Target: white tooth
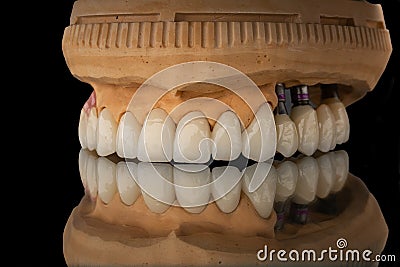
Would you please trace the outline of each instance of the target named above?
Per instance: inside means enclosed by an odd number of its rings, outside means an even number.
[[[85,110],[82,108],[81,110],[79,122],[78,127],[78,133],[79,141],[81,145],[81,148],[85,149],[86,147],[87,149],[87,130],[88,116]]]
[[[209,202],[210,198],[210,169],[205,165],[198,165],[192,164],[188,165],[176,164],[173,169],[175,190],[178,203],[182,207],[186,210],[191,213],[199,213],[203,211]]]
[[[116,141],[116,151],[118,156],[122,158],[126,158],[133,159],[137,157],[137,149],[138,141],[141,129],[141,126],[134,115],[129,111],[123,114],[118,125]]]
[[[336,145],[336,123],[335,118],[329,106],[325,104],[320,104],[316,110],[317,114],[318,121],[319,127],[319,140],[318,149],[323,152],[327,152],[333,149]]]
[[[223,160],[228,161],[236,159],[240,155],[242,147],[241,138],[241,125],[239,120],[235,113],[231,111],[227,111],[222,113],[214,127],[211,134],[211,138],[214,143],[212,154],[215,160]]]
[[[297,160],[297,165],[299,172],[299,176],[297,182],[296,189],[294,194],[293,201],[298,204],[308,204],[314,200],[315,198],[318,181],[319,174],[319,170],[317,161],[312,157],[305,157]]]
[[[97,126],[98,122],[97,111],[96,107],[92,107],[89,112],[87,123],[87,132],[86,136],[87,144],[87,148],[92,151],[96,149],[97,145]]]
[[[175,200],[175,195],[173,183],[173,177],[172,166],[167,163],[155,163],[139,162],[138,167],[138,185],[140,186],[143,198],[147,206],[152,212],[157,213],[162,213],[166,211],[171,205]]]
[[[100,113],[98,120],[97,137],[97,147],[96,151],[99,156],[105,156],[110,155],[114,153],[116,148],[116,140],[117,124],[111,112],[107,109],[103,109]]]
[[[265,164],[269,165],[268,163],[260,162],[248,167],[244,170],[242,185],[242,189],[252,203],[255,209],[260,216],[264,218],[268,218],[272,212],[275,195],[276,192],[277,174],[276,170],[274,166],[262,166]],[[249,191],[249,187],[251,180],[255,178],[254,175],[261,175],[265,177],[263,183],[254,192],[250,193]],[[258,168],[264,169],[266,168],[270,168],[268,172],[259,171]]]
[[[107,205],[113,198],[117,190],[116,181],[116,167],[114,163],[105,157],[99,157],[97,161],[98,184],[98,194],[101,200]]]
[[[248,158],[258,162],[262,162],[267,160],[274,156],[276,149],[276,129],[275,125],[274,116],[268,103],[264,103],[259,109],[256,113],[254,118],[248,127],[243,131],[242,136],[242,152],[244,156]]]
[[[240,182],[242,174],[236,167],[230,166],[225,166],[221,167],[214,167],[212,171],[212,179],[213,183],[211,185],[211,194],[217,205],[220,210],[225,213],[230,213],[235,210],[238,204],[240,199],[241,189],[241,182]]]
[[[334,163],[335,158],[331,156],[335,155],[331,153],[327,153],[320,156],[316,159],[318,163],[319,169],[319,175],[317,189],[316,193],[317,197],[322,198],[324,198],[328,196],[331,190],[332,186],[336,179],[336,174],[335,161]]]
[[[277,135],[277,145],[276,150],[280,153],[285,157],[289,157],[293,155],[297,151],[298,147],[298,135],[296,127],[294,123],[287,114],[275,114],[275,119]]]
[[[90,153],[88,156],[87,161],[86,168],[87,166],[87,190],[92,199],[96,199],[98,192],[98,181],[97,164],[97,160],[98,156],[94,153]]]
[[[341,144],[347,142],[349,138],[350,131],[350,127],[348,115],[345,107],[341,101],[336,99],[328,99],[326,101],[331,110],[334,115],[336,123],[336,142],[337,144]]]
[[[168,162],[172,160],[173,146],[173,141],[175,133],[175,124],[169,115],[162,109],[157,109],[150,111],[144,123],[139,137],[138,144],[138,149],[137,154],[138,160],[145,162]]]
[[[281,202],[285,201],[294,194],[295,191],[298,178],[298,170],[297,166],[294,162],[288,161],[284,161],[278,165],[276,169],[277,171],[278,177],[276,189],[275,202]]]
[[[343,150],[339,151],[332,152],[330,153],[334,153],[335,163],[336,172],[336,176],[335,181],[332,188],[332,192],[336,193],[340,191],[343,187],[347,179],[349,171],[349,158],[347,152]]]
[[[81,149],[79,153],[79,171],[82,183],[85,190],[87,189],[87,163],[90,152],[86,149]]]
[[[121,201],[125,204],[129,206],[133,204],[139,196],[141,192],[140,188],[137,183],[137,164],[133,162],[120,161],[116,167],[116,178],[117,186]]]
[[[315,110],[311,106],[307,105],[300,105],[293,108],[292,109],[290,117],[295,123],[299,138],[299,145],[298,150],[302,153],[308,156],[312,155],[316,151],[318,147],[319,139],[319,129],[317,115]]]
[[[174,161],[178,162],[187,163],[205,163],[209,161],[211,156],[210,127],[207,119],[203,113],[199,111],[194,111],[185,115],[178,123],[174,141],[174,148],[173,155]]]

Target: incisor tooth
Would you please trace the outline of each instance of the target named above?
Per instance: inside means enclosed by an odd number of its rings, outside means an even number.
[[[244,156],[248,158],[258,162],[262,162],[267,160],[274,156],[276,149],[276,129],[275,125],[274,116],[268,103],[264,103],[259,109],[256,113],[254,118],[248,127],[243,131],[242,136],[242,152]]]
[[[81,148],[85,149],[86,147],[87,149],[87,130],[88,116],[85,110],[82,108],[81,110],[79,122],[78,127],[78,133],[79,141],[81,145]]]
[[[214,160],[223,160],[228,161],[236,159],[240,155],[242,146],[241,139],[241,125],[239,120],[235,113],[231,111],[226,111],[219,117],[213,129],[211,134],[211,138],[214,143],[212,153]]]
[[[336,142],[336,123],[334,115],[328,105],[324,104],[320,104],[316,110],[318,120],[319,130],[319,140],[318,149],[323,152],[327,152],[335,148]]]
[[[326,198],[329,194],[331,190],[333,184],[336,179],[336,173],[335,162],[334,164],[335,158],[331,156],[335,155],[332,153],[327,153],[320,156],[316,159],[318,163],[319,169],[319,175],[317,189],[316,193],[317,197],[322,198]]]
[[[85,190],[86,192],[87,186],[87,163],[89,155],[90,152],[86,149],[81,149],[79,153],[79,171],[82,183]]]
[[[293,201],[298,204],[308,204],[314,200],[315,198],[318,181],[319,174],[319,170],[317,161],[312,157],[305,157],[300,159],[296,161],[299,172],[299,176],[297,182],[296,189],[294,194]]]
[[[116,152],[119,157],[124,158],[133,159],[137,157],[137,149],[138,141],[141,129],[141,126],[134,115],[129,111],[123,114],[118,125],[116,141]]]
[[[212,175],[211,194],[218,207],[221,211],[225,213],[229,213],[235,210],[238,204],[240,199],[241,187],[241,178],[242,174],[236,167],[230,166],[224,166],[222,167],[214,167],[212,171]]]
[[[139,137],[138,144],[138,150],[137,154],[138,160],[145,162],[169,162],[172,160],[173,150],[173,143],[175,132],[175,124],[169,115],[162,109],[153,109],[148,115],[144,123]]]
[[[107,109],[103,109],[100,113],[98,120],[97,137],[97,147],[96,151],[99,156],[107,156],[115,153],[116,144],[116,140],[117,124],[111,112]]]
[[[99,157],[97,161],[98,184],[98,194],[101,200],[106,204],[108,204],[112,199],[117,190],[116,185],[116,181],[115,177],[116,173],[116,168],[115,163],[114,163],[105,157]]]
[[[116,169],[116,178],[117,186],[121,201],[125,204],[129,206],[133,204],[140,195],[140,188],[136,182],[138,178],[137,177],[137,164],[133,162],[128,162],[122,161],[117,164]]]
[[[276,169],[278,175],[276,189],[275,202],[283,202],[293,195],[295,191],[298,178],[298,170],[297,165],[293,162],[287,160],[279,164]]]
[[[349,171],[349,158],[347,152],[343,150],[338,150],[340,151],[331,152],[334,153],[335,163],[336,174],[336,178],[331,191],[335,193],[340,191],[343,187],[347,179]]]
[[[87,123],[87,129],[86,136],[87,144],[87,148],[92,151],[96,149],[97,145],[97,128],[98,122],[97,111],[96,107],[92,107],[89,112]]]
[[[296,127],[294,123],[287,114],[276,114],[275,118],[277,137],[277,145],[276,150],[280,153],[285,157],[289,157],[293,155],[297,151],[298,147],[298,135]]]

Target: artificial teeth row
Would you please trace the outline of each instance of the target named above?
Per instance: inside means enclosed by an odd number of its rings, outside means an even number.
[[[335,193],[341,190],[347,178],[349,167],[348,154],[344,151],[332,151],[321,155],[316,158],[308,156],[303,156],[296,158],[289,158],[280,162],[258,162],[241,170],[234,166],[214,167],[211,171],[208,166],[200,164],[182,164],[172,165],[168,163],[154,163],[126,161],[122,160],[116,163],[107,157],[100,157],[95,153],[83,148],[79,155],[79,168],[83,186],[92,199],[99,197],[102,202],[106,204],[110,203],[117,193],[121,202],[128,206],[132,206],[141,194],[148,209],[155,213],[163,213],[172,205],[182,207],[190,213],[200,213],[205,209],[208,203],[215,201],[219,209],[225,213],[232,213],[236,208],[240,200],[241,192],[247,195],[258,214],[264,218],[269,218],[275,202],[283,202],[290,198],[297,204],[308,204],[316,198],[325,198],[330,194]],[[254,180],[261,181],[260,185],[252,190],[250,185]]]

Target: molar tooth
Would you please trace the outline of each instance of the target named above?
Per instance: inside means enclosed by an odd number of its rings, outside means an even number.
[[[89,153],[88,155],[86,167],[87,167],[87,191],[88,191],[91,198],[94,199],[97,197],[98,191],[98,179],[97,164],[97,160],[98,156],[94,153]]]
[[[242,146],[241,139],[241,125],[239,120],[235,113],[231,111],[226,111],[219,117],[212,131],[211,136],[212,141],[213,140],[214,144],[212,152],[213,158],[216,160],[224,160],[228,161],[236,159],[240,155]]]
[[[214,167],[212,171],[212,179],[213,183],[211,185],[211,194],[217,205],[220,210],[225,213],[230,213],[235,210],[238,204],[240,199],[241,189],[241,182],[240,182],[242,174],[236,167],[230,166],[225,166],[221,167]]]
[[[89,111],[89,113],[87,121],[87,129],[86,136],[87,144],[87,148],[92,151],[96,149],[97,145],[97,128],[98,122],[97,111],[96,107],[92,107]]]
[[[101,111],[98,119],[97,138],[97,148],[96,150],[99,156],[105,156],[110,155],[114,153],[116,148],[116,140],[117,124],[113,116],[109,110],[105,108]]]
[[[210,169],[205,165],[200,165],[192,164],[186,165],[180,164],[176,164],[173,169],[175,190],[177,200],[180,206],[186,210],[191,213],[199,213],[203,211],[209,202],[210,198]]]
[[[139,162],[138,167],[138,185],[140,186],[144,201],[150,210],[155,213],[162,213],[166,211],[171,205],[175,200],[175,195],[173,183],[173,177],[172,166],[168,163],[157,163]]]
[[[115,174],[116,176],[116,168],[115,163],[114,163],[105,157],[99,157],[97,161],[98,184],[98,194],[101,200],[106,204],[108,204],[112,199],[117,190],[116,183]]]
[[[172,160],[173,148],[173,140],[175,133],[175,124],[171,118],[163,109],[157,108],[158,109],[151,110],[146,119],[144,123],[139,137],[138,144],[138,150],[137,154],[138,160],[145,162],[169,162]]]
[[[340,191],[343,187],[347,179],[349,171],[349,158],[347,152],[343,150],[339,150],[339,151],[332,152],[330,153],[334,153],[336,172],[336,177],[331,191],[335,193]]]
[[[139,196],[141,192],[140,188],[136,182],[138,178],[137,177],[137,164],[133,162],[120,161],[116,167],[116,178],[117,186],[121,201],[125,204],[129,206],[133,204]]]
[[[205,163],[209,161],[211,156],[210,127],[207,119],[203,113],[199,111],[194,111],[185,115],[179,122],[177,126],[174,142],[173,158],[175,162],[190,163]]]
[[[78,127],[78,133],[79,141],[81,145],[81,148],[85,149],[86,147],[87,149],[87,132],[88,116],[85,110],[82,108],[81,110],[79,122]]]
[[[297,182],[296,189],[294,194],[293,201],[298,204],[308,204],[314,200],[315,198],[318,181],[319,174],[319,170],[317,161],[312,157],[307,156],[297,160],[297,165],[299,172],[299,176]]]
[[[294,123],[287,114],[275,114],[275,119],[277,135],[277,145],[276,150],[280,153],[285,157],[289,157],[293,155],[297,151],[298,147],[298,135],[296,127]]]
[[[137,149],[138,141],[141,129],[141,126],[134,115],[128,111],[123,114],[118,125],[116,141],[116,152],[119,157],[124,158],[133,159],[137,157]]]
[[[335,155],[331,153],[327,153],[320,156],[316,159],[318,163],[319,169],[319,175],[317,189],[316,193],[317,197],[322,198],[324,198],[328,196],[331,190],[333,184],[336,179],[336,170],[334,162],[336,158],[332,156]]]
[[[318,121],[319,127],[319,140],[318,149],[323,152],[327,152],[335,147],[336,143],[336,121],[334,115],[328,105],[324,104],[320,104],[316,110],[317,114]]]
[[[293,195],[295,191],[298,178],[298,170],[297,165],[293,162],[287,160],[277,165],[276,170],[278,175],[276,189],[275,202],[283,202]]]
[[[264,218],[268,218],[272,212],[275,195],[276,192],[277,174],[276,170],[274,166],[266,167],[261,166],[266,164],[271,165],[268,163],[260,162],[248,167],[243,171],[242,189],[252,203],[255,209],[260,216]],[[250,193],[249,190],[249,186],[252,179],[255,179],[254,175],[259,175],[263,176],[263,182],[254,192]],[[260,167],[263,169],[269,168],[271,169],[267,172],[256,170]]]
[[[268,103],[264,103],[259,109],[256,113],[254,118],[248,127],[243,131],[242,136],[242,152],[244,156],[248,158],[258,162],[262,162],[267,160],[274,156],[276,149],[276,129],[275,125],[274,116]]]

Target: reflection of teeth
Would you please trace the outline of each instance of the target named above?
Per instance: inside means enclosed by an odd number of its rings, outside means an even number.
[[[211,193],[213,198],[216,202],[216,204],[221,211],[225,213],[229,213],[235,210],[238,204],[240,199],[241,189],[241,182],[240,182],[242,174],[236,167],[230,166],[224,166],[222,167],[217,167],[213,168],[212,173],[212,178],[213,182],[211,185]]]
[[[269,163],[260,162],[248,167],[244,170],[243,179],[242,189],[252,203],[257,212],[261,217],[266,218],[270,216],[273,206],[275,196],[277,179],[277,173],[274,166],[271,166],[269,173],[263,172],[256,170],[260,165],[267,164]],[[254,192],[250,193],[249,191],[249,187],[251,180],[257,178],[253,175],[263,175],[265,178],[262,184]]]
[[[316,159],[318,163],[319,171],[319,175],[317,189],[316,193],[317,197],[322,198],[323,198],[327,197],[330,192],[331,189],[333,184],[336,179],[336,172],[334,152],[330,152],[320,156]]]
[[[211,134],[211,138],[214,143],[212,154],[215,160],[227,160],[225,161],[233,160],[237,158],[241,152],[242,143],[241,142],[241,127],[240,122],[236,114],[231,111],[226,111],[219,117],[215,125]]]
[[[155,213],[162,213],[166,211],[175,200],[175,194],[173,185],[172,166],[166,163],[152,163],[140,162],[138,165],[138,183],[141,188],[142,193],[144,201],[150,210]]]
[[[96,149],[97,145],[97,123],[98,125],[97,111],[95,107],[92,107],[89,112],[87,123],[87,132],[86,136],[87,144],[87,148],[92,151],[92,150]]]
[[[177,126],[176,131],[174,142],[174,146],[173,157],[174,161],[178,162],[187,163],[205,163],[209,161],[211,155],[210,132],[210,127],[207,119],[203,113],[199,111],[194,111],[185,115],[179,122]]]
[[[210,199],[210,186],[208,186],[210,179],[210,170],[207,166],[203,165],[193,165],[175,165],[175,168],[173,169],[174,181],[176,194],[176,198],[180,206],[186,210],[191,213],[198,213],[202,212],[207,205]]]
[[[302,153],[308,156],[312,155],[318,147],[319,137],[318,121],[316,112],[311,106],[307,105],[300,105],[293,108],[291,112],[291,118],[295,123],[299,138],[299,145],[298,150]]]
[[[336,170],[336,178],[332,188],[332,192],[336,192],[340,191],[343,187],[347,179],[349,170],[349,158],[347,152],[343,150],[332,152],[334,154]]]
[[[297,151],[298,147],[298,135],[296,127],[294,123],[287,114],[276,114],[275,118],[277,137],[277,145],[276,150],[280,153],[285,157],[289,157],[293,155]]]
[[[93,153],[89,153],[88,156],[86,165],[87,173],[87,189],[92,199],[96,198],[97,197],[98,187],[98,181],[97,166],[97,162],[98,156]]]
[[[329,99],[328,98],[327,103],[331,110],[334,115],[336,122],[336,142],[337,144],[341,144],[347,142],[349,138],[350,128],[349,120],[347,112],[345,107],[341,101],[336,99]]]
[[[87,130],[88,116],[85,110],[82,108],[81,110],[79,122],[78,127],[78,133],[79,141],[81,145],[82,149],[87,148]]]
[[[97,161],[98,184],[98,195],[102,201],[106,204],[108,204],[112,199],[117,190],[116,185],[116,178],[115,180],[116,168],[115,163],[104,157],[99,157]]]
[[[325,104],[320,104],[316,110],[317,114],[318,121],[319,127],[319,140],[318,149],[323,152],[327,152],[335,148],[336,142],[336,123],[334,115],[329,107]]]
[[[276,188],[275,202],[282,202],[284,201],[293,195],[295,191],[298,178],[298,170],[297,166],[294,162],[288,161],[284,161],[278,165],[276,169],[278,176],[278,178]]]
[[[133,162],[128,162],[122,161],[117,164],[116,169],[116,178],[117,186],[121,201],[128,206],[133,204],[139,196],[141,191],[135,180],[137,177],[137,164]]]
[[[264,103],[259,109],[256,113],[254,118],[248,127],[243,131],[242,136],[242,152],[244,156],[248,158],[258,162],[262,162],[267,160],[274,156],[276,149],[276,131],[274,117],[270,107],[268,103]]]
[[[141,127],[136,118],[132,113],[128,111],[128,112],[124,113],[120,120],[117,131],[116,148],[117,155],[122,158],[127,158],[132,159],[137,157],[137,147],[139,135],[140,135]]]
[[[299,172],[299,176],[297,182],[296,189],[294,194],[293,201],[298,204],[308,204],[314,200],[316,194],[319,172],[317,160],[312,157],[305,157],[297,160],[297,165]]]
[[[168,162],[172,160],[173,145],[173,141],[175,133],[175,124],[169,115],[162,109],[153,109],[148,115],[141,131],[138,142],[138,160],[145,162]]]
[[[117,125],[111,113],[108,109],[103,109],[100,113],[98,120],[97,137],[97,147],[96,151],[99,156],[106,156],[115,153],[116,141],[116,137]]]

